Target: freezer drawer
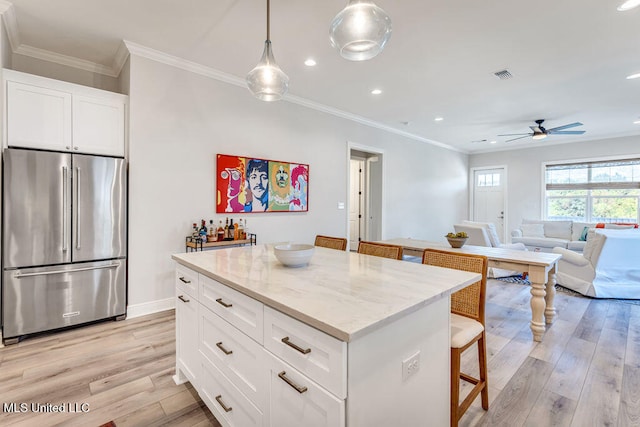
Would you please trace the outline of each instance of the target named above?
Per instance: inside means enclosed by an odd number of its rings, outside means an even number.
[[[86,263],[79,263],[50,267],[8,270],[4,270],[3,295],[3,337],[7,339],[23,335],[80,324],[92,321],[123,315],[126,309],[126,288],[125,281],[126,259]]]

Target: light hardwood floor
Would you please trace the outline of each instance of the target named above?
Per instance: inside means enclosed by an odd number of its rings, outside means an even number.
[[[529,327],[529,287],[492,280],[488,283],[487,318],[490,409],[486,412],[481,409],[478,399],[461,420],[461,426],[573,426],[640,426],[640,306],[617,301],[595,300],[559,292],[556,297],[557,317],[541,343],[533,343]],[[0,426],[98,426],[112,420],[119,426],[220,426],[189,385],[176,386],[172,379],[175,361],[174,312],[168,311],[148,316],[117,322],[106,322],[83,328],[28,339],[16,345],[0,349],[0,404],[15,402],[90,404],[88,413],[14,413],[0,412]],[[473,348],[466,352],[463,362],[469,371],[474,367]]]

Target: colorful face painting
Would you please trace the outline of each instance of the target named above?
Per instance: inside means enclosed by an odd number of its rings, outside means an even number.
[[[217,195],[216,199],[217,213],[224,213],[243,212],[246,201],[244,189],[245,175],[245,158],[234,156],[217,155],[217,176],[216,174]]]
[[[217,201],[216,213],[308,211],[308,165],[233,156],[218,154],[217,159]]]
[[[290,169],[291,171],[291,184],[292,188],[291,199],[289,205],[289,211],[308,211],[308,203],[307,199],[308,195],[308,186],[309,174],[308,165],[297,164],[297,165],[292,164]]]

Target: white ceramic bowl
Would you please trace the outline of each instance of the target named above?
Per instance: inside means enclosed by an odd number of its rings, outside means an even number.
[[[276,257],[284,266],[291,267],[301,267],[308,264],[313,254],[315,246],[307,244],[282,244],[274,246],[274,253]]]

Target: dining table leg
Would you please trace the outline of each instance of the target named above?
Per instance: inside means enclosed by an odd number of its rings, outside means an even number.
[[[554,318],[556,314],[556,310],[554,304],[554,300],[556,292],[555,288],[556,282],[556,272],[557,264],[555,264],[549,269],[548,273],[546,287],[546,293],[545,298],[546,306],[544,314],[546,324],[549,325],[553,323]]]
[[[532,312],[532,318],[530,326],[533,335],[534,341],[541,342],[546,329],[544,317],[546,305],[546,292],[545,287],[547,280],[545,268],[540,266],[529,266],[529,278],[531,285],[531,299],[530,303]]]

